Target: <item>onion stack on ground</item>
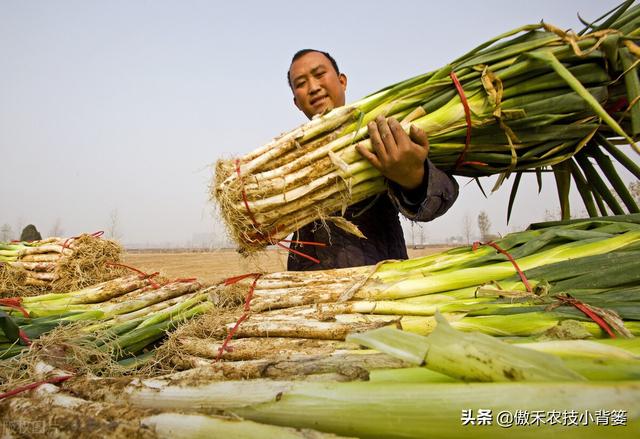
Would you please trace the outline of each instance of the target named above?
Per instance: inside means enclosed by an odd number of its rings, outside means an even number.
[[[178,329],[163,348],[175,355],[168,357],[172,366],[186,368],[209,364],[215,359],[226,360],[216,365],[219,376],[273,377],[330,373],[344,375],[349,378],[379,367],[402,367],[401,362],[360,350],[345,340],[348,335],[387,326],[425,335],[435,328],[435,312],[440,311],[455,329],[523,340],[533,337],[582,338],[605,338],[611,335],[624,338],[640,334],[640,316],[638,312],[640,280],[640,216],[636,214],[548,226],[540,223],[530,230],[511,234],[490,245],[457,248],[438,254],[402,261],[387,261],[376,266],[309,272],[288,272],[253,275],[229,285],[220,285],[210,294],[214,303],[222,303],[234,296],[238,304],[243,295],[250,295],[249,307],[206,317]],[[232,333],[231,350],[225,350],[225,335]],[[519,275],[510,258],[515,260],[524,275]],[[607,324],[598,324],[598,318]]]
[[[353,341],[390,354],[413,366],[394,369],[374,370],[361,381],[341,383],[325,377],[319,382],[284,379],[239,379],[221,382],[210,374],[215,365],[148,379],[71,379],[62,386],[76,397],[82,397],[98,405],[120,403],[130,404],[137,410],[204,415],[215,413],[239,417],[256,422],[296,428],[311,428],[330,433],[363,438],[455,438],[464,436],[473,426],[467,426],[462,422],[465,412],[474,419],[479,409],[491,411],[492,422],[474,429],[474,437],[512,437],[515,431],[519,437],[536,437],[547,432],[561,438],[600,437],[613,434],[622,438],[635,438],[640,420],[640,396],[638,378],[640,368],[639,345],[636,338],[627,347],[611,346],[599,342],[565,341],[512,345],[487,335],[459,333],[441,318],[436,329],[428,338],[387,328],[353,336]],[[496,416],[503,411],[526,413],[512,428],[499,427]],[[577,426],[549,421],[555,416],[587,417]],[[539,422],[532,422],[534,413],[538,413]],[[179,415],[175,414],[172,422],[179,422]],[[608,367],[598,367],[600,360]]]
[[[634,42],[640,37],[640,7],[629,0],[579,34],[568,33],[546,24],[523,26],[489,41],[440,69],[394,84],[350,105],[336,109],[284,134],[262,147],[235,160],[219,160],[211,192],[219,206],[231,236],[243,251],[255,251],[277,242],[302,226],[318,219],[333,220],[332,215],[349,205],[386,190],[385,179],[354,149],[358,143],[371,150],[366,124],[379,115],[392,116],[400,120],[406,131],[412,123],[425,130],[430,138],[430,160],[439,168],[457,175],[475,177],[500,174],[496,189],[510,175],[515,175],[509,214],[523,173],[554,170],[564,220],[569,218],[568,191],[572,178],[580,192],[590,216],[625,213],[600,175],[604,175],[631,214],[639,209],[612,166],[612,157],[640,179],[640,169],[628,155],[640,152],[633,141],[640,132],[640,106],[636,105],[640,91],[637,69],[640,49]],[[467,126],[473,126],[467,149]],[[461,83],[461,90],[457,90],[454,81]]]
[[[533,437],[548,433],[560,438],[593,438],[614,434],[621,438],[635,438],[640,420],[640,395],[638,381],[640,370],[640,346],[638,339],[619,340],[614,344],[603,341],[552,341],[512,345],[490,336],[457,332],[438,316],[438,325],[432,334],[426,337],[386,328],[351,336],[351,341],[375,349],[370,352],[398,358],[405,366],[374,370],[348,383],[335,382],[332,376],[322,376],[318,382],[280,377],[276,379],[249,379],[245,376],[223,381],[213,374],[216,364],[151,378],[139,377],[102,378],[86,375],[70,377],[61,386],[43,385],[35,392],[0,401],[2,418],[17,421],[7,425],[8,431],[25,432],[13,429],[25,420],[41,425],[46,432],[32,437],[84,437],[88,428],[103,435],[123,434],[129,437],[178,437],[317,438],[324,433],[365,438],[459,438],[474,427],[462,423],[464,416],[475,419],[479,409],[491,411],[492,421],[501,412],[520,413],[520,422],[507,429],[491,421],[473,432],[478,437]],[[46,381],[70,374],[44,363],[35,366],[34,379]],[[563,422],[562,418],[580,420],[579,425]],[[272,361],[274,367],[284,362]]]
[[[151,278],[135,274],[118,278],[76,291],[65,293],[54,293],[38,296],[0,300],[0,358],[8,358],[27,351],[30,342],[58,327],[72,325],[72,330],[62,331],[60,338],[64,343],[81,342],[110,354],[116,360],[133,357],[164,336],[168,330],[174,328],[177,324],[212,308],[213,304],[207,300],[207,290],[202,290],[202,285],[194,279],[181,279],[159,283],[154,282]]]
[[[65,291],[74,290],[106,280],[112,279],[122,274],[122,269],[108,263],[119,263],[123,249],[117,242],[100,238],[94,235],[84,234],[80,236],[68,239],[54,237],[43,240],[28,242],[0,242],[0,296],[32,295],[50,291]]]
[[[314,429],[326,433],[365,438],[458,438],[471,431],[478,437],[539,437],[540,433],[562,438],[594,438],[606,435],[635,438],[640,420],[640,356],[638,298],[640,287],[640,214],[550,224],[536,224],[529,230],[509,235],[490,246],[464,247],[421,258],[381,263],[377,266],[327,271],[256,274],[229,279],[213,289],[191,293],[195,303],[181,308],[187,312],[201,306],[215,308],[179,327],[157,352],[156,360],[189,370],[162,375],[128,377],[106,372],[98,379],[86,365],[74,369],[74,375],[59,386],[49,386],[30,396],[0,401],[0,413],[9,418],[41,421],[62,437],[80,434],[89,421],[105,433],[120,427],[128,435],[171,437],[224,434],[245,437],[316,437],[312,431],[280,430],[276,428]],[[23,303],[33,314],[55,312],[61,304],[85,317],[99,310],[103,319],[84,328],[80,337],[91,342],[103,327],[124,338],[157,322],[182,313],[172,304],[153,314],[144,285],[115,298],[102,287],[75,294],[25,298]],[[70,372],[67,363],[50,364],[57,356],[35,356],[46,364],[35,368],[30,381],[45,381]],[[503,428],[495,422],[498,412],[539,414],[544,419]],[[491,410],[494,422],[480,427],[466,426],[462,421],[465,411]],[[575,426],[552,422],[553,416],[607,420],[607,427],[593,421]],[[227,344],[224,336],[235,326],[235,337]],[[95,310],[86,304],[74,309],[76,302],[95,302]],[[525,271],[520,277],[509,256]],[[131,304],[148,304],[136,312]],[[140,334],[134,337],[142,344],[147,337]],[[124,342],[124,352],[137,344]],[[133,275],[128,282],[145,281]]]
[[[335,439],[340,437],[307,429],[297,429],[253,422],[240,419],[236,416],[220,416],[200,414],[186,414],[175,411],[163,411],[137,408],[122,401],[99,402],[62,392],[55,385],[42,385],[34,395],[15,397],[0,405],[0,416],[8,421],[2,426],[5,437],[55,438],[71,438],[118,437],[136,439],[164,438],[168,439],[204,437],[214,439],[238,438],[271,439]]]

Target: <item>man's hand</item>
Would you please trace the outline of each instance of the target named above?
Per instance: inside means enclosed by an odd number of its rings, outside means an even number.
[[[416,189],[421,184],[424,177],[424,163],[429,153],[429,144],[426,132],[412,125],[409,136],[405,133],[399,122],[393,118],[386,119],[382,116],[378,116],[375,120],[367,124],[373,152],[368,151],[360,145],[355,146],[359,153],[365,158],[388,179],[396,183],[406,190]]]

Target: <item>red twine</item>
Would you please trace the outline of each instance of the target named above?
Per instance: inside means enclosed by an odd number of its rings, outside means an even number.
[[[465,164],[475,162],[464,162],[464,158],[470,145],[472,123],[471,118],[471,114],[469,105],[465,94],[462,86],[458,79],[456,74],[452,71],[450,74],[453,83],[460,97],[465,113],[466,125],[467,123],[466,132],[465,147],[458,158],[455,164],[456,169]]]
[[[292,248],[284,245],[279,242],[276,243],[277,246],[297,255],[298,255],[314,262],[317,264],[320,263],[320,260],[312,256],[299,251]]]
[[[80,236],[69,237],[71,238],[66,239],[62,246],[63,249],[69,248],[70,243],[72,240],[80,238],[83,235],[78,235]],[[101,237],[104,233],[104,231],[97,231],[89,235],[97,238]]]
[[[465,161],[460,163],[460,166],[472,165],[479,166],[488,166],[488,164],[483,162],[475,161]]]
[[[533,291],[523,271],[522,271],[517,263],[510,253],[499,247],[499,245],[494,242],[490,242],[483,244],[479,242],[475,242],[473,245],[473,251],[475,251],[479,245],[487,245],[492,247],[500,253],[505,255],[513,265],[521,279],[526,288],[527,292],[531,292]]]
[[[31,341],[25,332],[21,329],[19,329],[19,338],[27,345],[31,345],[32,343]]]
[[[564,304],[572,305],[583,313],[592,320],[610,336],[610,338],[616,338],[616,335],[604,319],[599,316],[590,306],[572,297],[566,296],[556,296],[557,299]]]
[[[248,274],[241,275],[234,277],[228,278],[224,281],[224,285],[227,286],[234,284],[244,279],[251,277],[260,276],[260,274],[258,273],[250,273]]]
[[[282,242],[297,243],[303,245],[327,246],[324,243],[289,240],[280,240],[277,242],[273,241],[270,236],[267,236],[267,241],[280,247],[290,252],[310,260],[316,263],[320,263],[320,260],[307,254],[283,245]],[[255,228],[259,230],[260,226],[255,217],[249,206],[248,199],[245,190],[240,168],[240,159],[235,159],[236,168],[236,172],[239,180],[242,186],[242,197],[247,212]],[[262,232],[258,232],[258,237],[264,240],[265,236]]]
[[[0,299],[0,305],[6,306],[18,310],[22,313],[24,317],[28,318],[30,317],[29,313],[25,308],[21,306],[22,299],[19,297],[15,297],[13,298],[8,298]]]
[[[224,285],[231,285],[250,277],[254,277],[253,281],[245,300],[244,308],[244,312],[240,318],[237,321],[234,326],[229,332],[227,336],[218,350],[218,354],[214,362],[218,362],[225,351],[232,351],[228,344],[236,333],[241,323],[245,321],[249,317],[250,307],[250,303],[253,297],[254,292],[258,279],[263,275],[260,273],[250,273],[230,278],[229,278],[224,281]]]
[[[606,321],[602,318],[588,305],[576,299],[569,296],[555,296],[559,301],[564,304],[572,305],[582,312],[597,324],[612,338],[616,338],[615,334]],[[473,251],[475,251],[479,245],[488,245],[494,248],[501,253],[505,255],[514,266],[526,288],[527,292],[532,292],[532,289],[523,271],[519,267],[514,258],[506,251],[501,248],[494,242],[483,244],[479,242],[475,242],[473,245]]]
[[[624,97],[620,97],[617,101],[613,103],[608,107],[607,106],[606,110],[609,114],[613,114],[618,112],[620,111],[628,105],[628,100]]]
[[[160,285],[153,281],[153,277],[158,275],[160,272],[156,272],[148,274],[134,267],[127,265],[119,263],[111,262],[106,262],[106,265],[120,267],[128,269],[137,273],[140,275],[141,279],[148,279],[151,286],[155,289],[160,288]]]
[[[602,318],[588,305],[574,298],[567,296],[555,296],[559,301],[564,304],[572,305],[582,312],[592,320],[612,338],[616,338],[615,334],[606,321]],[[482,244],[476,241],[473,245],[473,250],[475,251],[479,245],[488,245],[494,248],[501,253],[505,255],[514,266],[526,288],[527,292],[532,292],[532,289],[523,271],[519,267],[514,258],[506,251],[499,247],[496,243],[492,242]]]
[[[0,305],[15,309],[21,312],[25,318],[30,318],[29,312],[25,308],[21,306],[22,299],[19,296],[14,298],[10,298],[0,299]],[[25,332],[21,329],[19,329],[19,338],[27,345],[31,345],[31,341]]]
[[[177,278],[169,282],[172,283],[189,283],[197,281],[197,278],[193,277],[194,278]]]
[[[26,391],[34,389],[38,387],[43,384],[55,384],[63,382],[67,380],[72,377],[72,375],[63,376],[55,377],[45,380],[19,387],[15,389],[5,393],[0,394],[0,400],[6,398],[13,396]]]
[[[242,195],[243,199],[247,212],[251,219],[254,226],[258,229],[259,229],[259,225],[249,207],[248,201],[244,186],[243,180],[241,175],[240,166],[240,160],[236,158],[235,164],[236,162],[236,170],[239,181],[242,183]]]
[[[280,240],[280,242],[297,243],[297,244],[306,245],[311,245],[315,246],[326,247],[326,244],[324,243],[309,241],[290,240],[282,239],[284,240]]]

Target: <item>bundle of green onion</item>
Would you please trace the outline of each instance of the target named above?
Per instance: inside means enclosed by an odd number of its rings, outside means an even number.
[[[76,335],[79,339],[93,341],[96,347],[114,354],[117,359],[131,357],[164,336],[166,332],[180,322],[211,309],[212,305],[207,299],[207,293],[195,279],[186,279],[157,284],[147,276],[131,275],[118,278],[76,291],[65,293],[53,293],[38,296],[0,300],[0,358],[7,358],[24,351],[29,342],[59,326],[76,322],[85,322]]]
[[[637,292],[640,282],[640,215],[634,215],[573,222],[568,224],[513,233],[494,243],[509,256],[488,245],[477,248],[461,247],[433,255],[401,261],[389,261],[376,266],[309,272],[289,272],[266,274],[258,279],[252,292],[251,309],[254,313],[239,329],[239,336],[284,336],[339,339],[357,327],[367,328],[374,324],[393,323],[411,331],[426,333],[433,327],[433,315],[437,309],[449,316],[455,327],[479,330],[496,335],[528,335],[545,331],[564,319],[581,319],[584,327],[595,335],[601,334],[600,328],[566,300],[558,297],[568,295],[597,307],[615,310],[633,332],[638,332]],[[530,292],[508,256],[514,258],[529,284]],[[241,283],[249,291],[250,279]]]
[[[100,232],[92,235],[86,234],[67,239],[56,237],[27,242],[0,242],[0,296],[27,295],[55,290],[65,290],[76,289],[117,277],[122,270],[108,263],[119,263],[122,250],[121,246],[115,241],[100,238]]]
[[[490,246],[462,247],[421,258],[381,263],[376,266],[324,271],[275,273],[230,280],[207,292],[211,302],[199,301],[203,292],[191,292],[194,305],[183,305],[185,312],[218,305],[217,313],[210,313],[173,331],[170,350],[179,366],[190,369],[155,378],[116,378],[74,377],[63,384],[63,391],[0,403],[0,413],[38,418],[44,404],[55,406],[52,413],[74,417],[67,404],[86,409],[94,423],[105,429],[115,426],[107,407],[118,404],[134,408],[124,427],[166,435],[212,435],[217,431],[249,437],[295,437],[296,431],[278,430],[276,426],[367,438],[460,437],[468,433],[479,410],[492,414],[493,422],[471,431],[477,437],[538,437],[541,433],[566,438],[602,437],[602,433],[635,438],[640,420],[640,337],[638,294],[640,290],[640,214],[534,225],[529,230],[509,235]],[[68,308],[79,302],[96,303],[104,319],[84,328],[86,337],[105,327],[125,337],[184,313],[165,303],[137,309],[150,286],[123,286],[119,289],[138,292],[118,302],[109,297],[124,298],[133,293],[110,293],[101,288],[79,294],[23,300],[32,313],[45,316],[64,303]],[[236,323],[237,308],[222,318],[221,304],[232,302],[243,288],[249,299],[250,313]],[[497,414],[539,413],[540,423],[522,422],[505,429],[496,424]],[[564,413],[594,419],[579,426],[550,421]],[[137,340],[120,344],[133,354],[149,337],[129,336]],[[211,412],[248,420],[238,424],[210,418]],[[230,344],[223,339],[226,328],[237,330]],[[196,337],[191,325],[212,336]],[[83,308],[79,317],[96,311]],[[524,271],[519,274],[510,258]],[[129,282],[142,282],[135,275]],[[152,314],[153,306],[164,307]]]
[[[241,419],[236,416],[225,416],[206,414],[186,414],[171,410],[159,412],[154,410],[136,408],[122,400],[106,402],[83,398],[61,391],[53,385],[42,385],[35,394],[28,397],[15,397],[0,403],[0,414],[7,422],[2,424],[5,437],[24,437],[39,438],[123,437],[141,439],[187,439],[200,438],[219,439],[234,438],[257,439],[337,439],[343,437],[308,429],[297,429],[266,424]]]
[[[637,381],[640,373],[639,343],[636,338],[623,346],[611,346],[600,342],[562,341],[511,345],[487,335],[459,333],[441,319],[432,336],[423,337],[387,328],[353,336],[352,340],[403,360],[415,366],[371,371],[366,381],[339,383],[326,378],[319,382],[265,379],[222,381],[211,379],[210,366],[151,379],[78,381],[69,385],[74,394],[95,398],[98,392],[100,403],[123,401],[139,409],[198,414],[223,413],[263,423],[296,428],[311,428],[330,433],[366,438],[460,438],[472,431],[475,437],[538,437],[541,433],[563,438],[601,437],[615,432],[616,437],[635,437],[640,419],[640,388]],[[564,414],[586,417],[578,425],[548,420]],[[474,427],[479,409],[493,421]],[[498,422],[497,414],[505,412],[512,415]],[[539,422],[528,422],[533,413],[538,413]],[[515,423],[512,418],[521,412],[521,422]],[[504,421],[513,423],[506,429]]]
[[[0,413],[4,419],[13,419],[8,428],[25,420],[39,423],[49,436],[74,437],[90,430],[93,435],[139,437],[183,437],[312,438],[344,436],[367,438],[458,438],[472,432],[479,437],[537,437],[542,433],[561,438],[587,438],[613,434],[620,438],[635,437],[640,419],[640,394],[637,380],[640,373],[640,345],[637,340],[613,340],[614,344],[589,341],[556,341],[510,345],[486,335],[459,333],[440,319],[436,329],[428,338],[387,328],[352,336],[352,341],[376,349],[361,352],[399,357],[404,365],[391,369],[375,369],[354,382],[340,383],[324,375],[319,382],[285,379],[249,379],[247,375],[231,381],[221,381],[210,374],[216,364],[154,378],[112,378],[74,377],[65,382],[62,389],[47,383],[29,396],[0,401]],[[43,364],[39,369],[42,380],[64,372]]]
[[[64,256],[72,255],[73,250],[62,246],[64,241],[57,238],[50,238],[46,240],[31,242],[0,242],[0,262],[4,262],[13,267],[17,267],[25,269],[28,276],[24,283],[40,285],[48,282],[52,282],[56,277],[55,273],[56,263]]]
[[[282,135],[266,145],[236,160],[218,160],[212,191],[232,236],[244,251],[254,251],[279,241],[302,226],[320,218],[331,220],[331,215],[347,206],[386,190],[384,178],[354,148],[359,144],[371,149],[366,124],[379,115],[398,118],[406,131],[412,123],[425,130],[430,138],[430,160],[439,168],[457,175],[476,177],[500,174],[496,188],[511,174],[515,175],[511,202],[524,172],[540,173],[550,166],[554,171],[564,219],[569,219],[568,193],[571,178],[577,185],[590,216],[607,215],[606,203],[613,214],[623,214],[623,209],[591,162],[593,158],[631,214],[640,210],[618,176],[607,153],[640,179],[640,169],[617,144],[629,142],[638,153],[634,139],[640,132],[640,107],[636,104],[640,91],[637,69],[640,48],[633,43],[640,35],[640,7],[627,1],[578,34],[566,33],[546,24],[524,26],[496,37],[440,69],[397,83],[349,105],[336,109]],[[470,144],[466,143],[467,115],[472,126]],[[462,86],[459,90],[454,85],[454,76]]]
[[[184,327],[177,331],[171,348],[180,355],[172,365],[183,368],[207,365],[217,358],[225,360],[216,367],[219,376],[286,377],[329,373],[350,376],[382,367],[404,367],[401,361],[393,361],[387,356],[362,351],[356,344],[345,342],[347,335],[389,326],[424,335],[430,334],[436,325],[435,312],[442,313],[453,328],[521,341],[539,337],[580,339],[585,338],[629,337],[640,334],[639,292],[640,288],[640,215],[634,214],[561,223],[537,224],[528,230],[508,235],[491,245],[455,248],[441,253],[402,261],[390,261],[373,266],[309,272],[281,272],[243,279],[232,285],[220,285],[211,294],[214,303],[222,303],[240,290],[249,295],[250,314],[236,327],[237,314],[231,319],[219,319],[208,325],[206,334],[195,334]],[[228,351],[223,339],[227,331],[234,332]],[[511,257],[523,273],[518,273]]]

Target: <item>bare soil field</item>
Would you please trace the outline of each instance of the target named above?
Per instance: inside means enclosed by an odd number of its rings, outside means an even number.
[[[242,256],[235,251],[226,249],[207,252],[126,252],[124,256],[124,263],[149,273],[158,271],[164,276],[173,278],[184,277],[195,277],[204,282],[217,282],[229,277],[247,273],[258,272],[266,273],[286,270],[287,251],[281,250],[268,250],[248,258]],[[439,252],[451,248],[444,246],[426,246],[425,248],[419,249],[408,248],[408,253],[411,258]]]

